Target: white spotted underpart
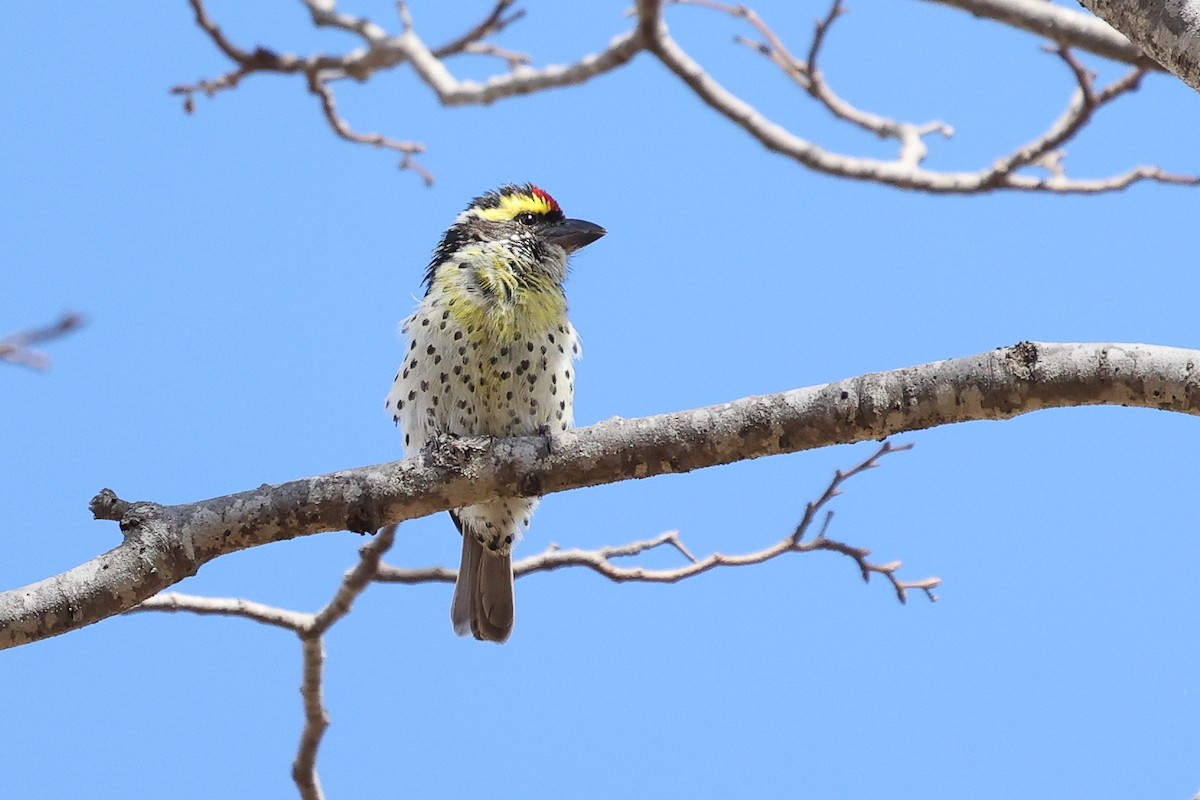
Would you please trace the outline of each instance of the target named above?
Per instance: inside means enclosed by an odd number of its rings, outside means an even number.
[[[565,315],[565,300],[560,315],[530,315],[517,308],[496,308],[520,304],[520,298],[474,291],[469,269],[453,263],[442,266],[418,310],[402,324],[408,343],[405,357],[387,399],[387,410],[405,431],[405,455],[415,456],[438,434],[505,437],[564,431],[573,425],[574,359],[579,353],[578,337]],[[492,551],[509,554],[538,504],[537,498],[504,499],[458,509],[459,520]],[[492,326],[491,319],[510,320],[511,324]]]

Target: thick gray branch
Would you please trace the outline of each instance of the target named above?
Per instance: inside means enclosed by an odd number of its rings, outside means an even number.
[[[676,413],[631,420],[617,418],[556,436],[550,443],[538,436],[497,441],[465,440],[414,459],[344,471],[177,506],[124,502],[106,489],[91,504],[97,518],[118,520],[126,540],[113,550],[67,572],[0,595],[0,649],[63,633],[120,613],[187,576],[220,555],[276,541],[333,530],[372,531],[388,524],[500,496],[540,495],[637,478],[694,470],[753,458],[866,440],[957,422],[1006,419],[1043,408],[1107,404],[1144,407],[1200,415],[1200,351],[1138,344],[1041,344],[1028,342],[980,354]]]
[[[1195,89],[1200,90],[1200,0],[1079,0],[1082,4],[1127,37],[1164,68]]]
[[[1055,5],[1045,0],[925,0],[961,9],[979,17],[988,18],[1047,38],[1061,45],[1077,48],[1111,59],[1135,65],[1143,65],[1146,60],[1141,48],[1107,23],[1091,15]]]

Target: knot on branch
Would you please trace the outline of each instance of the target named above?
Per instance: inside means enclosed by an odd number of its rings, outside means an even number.
[[[131,502],[121,499],[110,488],[103,488],[88,504],[95,520],[117,521],[122,532],[126,536],[162,515],[164,507],[155,503],[144,501]]]
[[[88,506],[93,514],[94,519],[120,522],[133,504],[119,498],[114,491],[108,488],[104,488],[92,498]]]
[[[1040,353],[1037,343],[1029,341],[1023,341],[1009,348],[1006,356],[1011,365],[1014,375],[1024,380],[1031,379],[1040,357]]]

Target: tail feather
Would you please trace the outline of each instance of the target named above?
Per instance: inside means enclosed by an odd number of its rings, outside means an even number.
[[[451,618],[455,632],[462,637],[472,633],[477,640],[504,643],[513,631],[515,608],[511,553],[500,554],[490,551],[472,534],[464,529],[457,515],[452,515],[463,536],[462,555],[451,608]]]

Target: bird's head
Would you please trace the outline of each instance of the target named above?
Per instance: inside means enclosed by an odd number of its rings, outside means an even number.
[[[518,272],[528,269],[546,272],[560,282],[565,275],[567,256],[606,235],[605,229],[591,222],[566,217],[557,202],[544,190],[532,184],[517,185],[507,184],[474,199],[456,218],[453,224],[445,233],[435,252],[426,276],[427,283],[432,280],[439,266],[470,253],[478,254],[482,250],[511,262],[508,267]]]

